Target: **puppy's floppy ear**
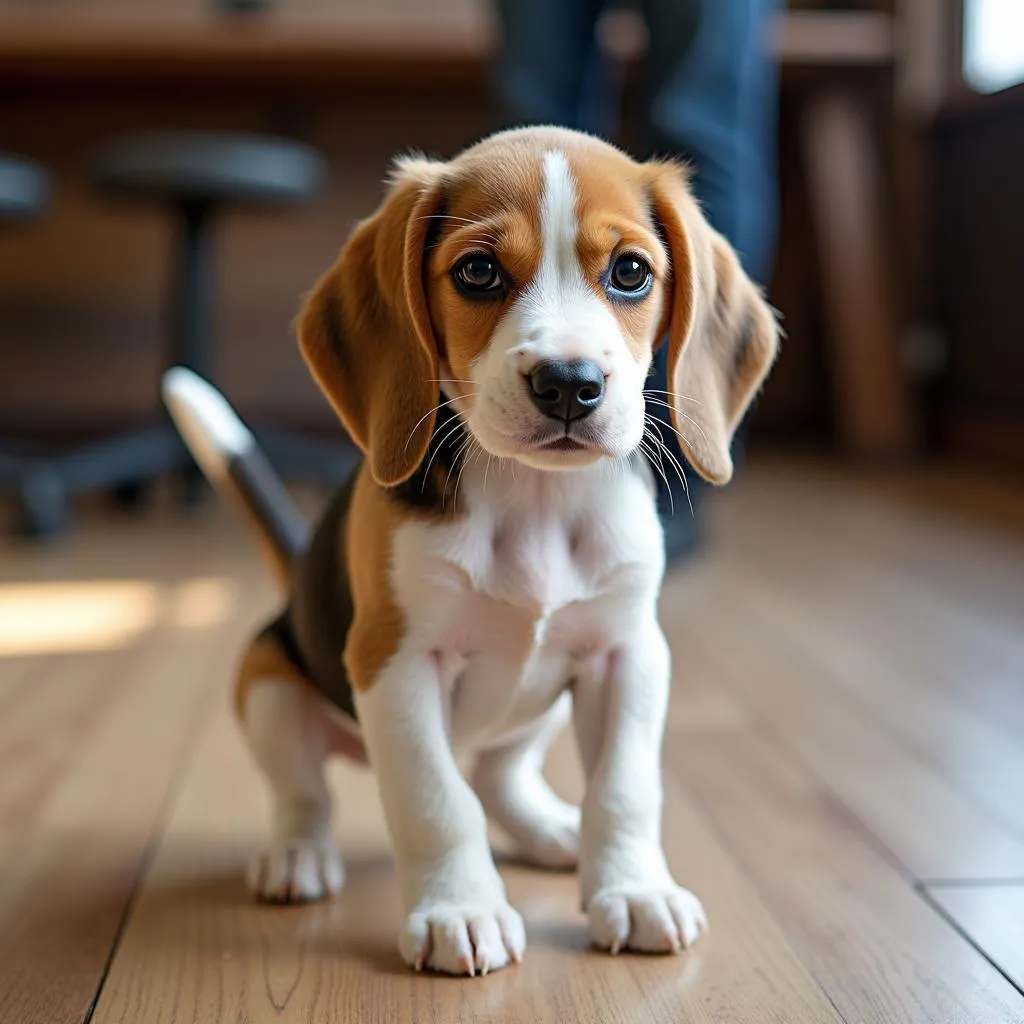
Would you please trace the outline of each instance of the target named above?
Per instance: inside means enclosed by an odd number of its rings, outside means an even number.
[[[725,484],[734,472],[729,448],[735,429],[772,365],[778,346],[778,327],[772,310],[742,269],[729,243],[710,227],[690,193],[684,168],[678,164],[657,162],[649,165],[652,174],[651,191],[655,214],[670,248],[672,277],[667,312],[669,343],[669,384],[674,425],[682,436],[687,456],[702,477],[714,484]]]
[[[439,396],[438,354],[424,284],[425,247],[434,214],[442,201],[444,164],[420,159],[408,159],[397,163],[388,195],[374,215],[358,224],[334,266],[320,279],[299,316],[298,330],[300,349],[317,383],[327,396],[353,440],[366,453],[372,476],[383,487],[401,483],[414,473],[426,451],[433,430]]]

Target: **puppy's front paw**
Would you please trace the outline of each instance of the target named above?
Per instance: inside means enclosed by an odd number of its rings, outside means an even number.
[[[399,938],[399,950],[406,963],[418,970],[425,968],[456,975],[483,975],[506,966],[510,962],[520,963],[526,944],[524,924],[518,912],[502,900],[479,904],[437,903],[420,905],[408,915]]]
[[[678,953],[693,944],[701,931],[707,931],[707,919],[700,901],[689,891],[677,886],[643,889],[603,889],[594,896],[587,909],[592,940],[596,946],[616,953],[623,949],[650,952]]]
[[[248,875],[249,887],[257,898],[267,902],[286,904],[310,902],[327,898],[340,892],[344,883],[344,867],[339,852],[333,845],[296,842],[284,843],[272,844],[269,849],[251,861]]]

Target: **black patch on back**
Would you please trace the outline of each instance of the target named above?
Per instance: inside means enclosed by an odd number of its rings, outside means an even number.
[[[266,627],[263,633],[275,639],[286,655],[318,691],[351,719],[358,721],[353,692],[342,658],[354,614],[346,557],[346,528],[358,467],[347,483],[334,495],[318,523],[309,546],[295,563],[289,602],[283,613]],[[410,509],[435,512],[454,509],[454,501],[445,493],[454,489],[459,468],[455,461],[467,434],[458,416],[447,408],[440,409],[426,456],[417,471],[408,481],[390,490],[391,499]]]
[[[345,536],[347,519],[355,482],[355,472],[348,482],[335,494],[320,520],[309,546],[296,563],[289,603],[282,615],[267,630],[280,644],[286,654],[319,692],[353,720],[357,720],[353,691],[342,661],[342,656],[354,613],[345,556]]]

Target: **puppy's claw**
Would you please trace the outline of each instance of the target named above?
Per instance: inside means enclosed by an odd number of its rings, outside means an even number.
[[[588,905],[592,939],[599,948],[608,948],[613,955],[626,948],[639,951],[678,954],[695,943],[706,924],[706,916],[697,898],[688,891],[676,886],[645,890],[607,890],[596,895]]]

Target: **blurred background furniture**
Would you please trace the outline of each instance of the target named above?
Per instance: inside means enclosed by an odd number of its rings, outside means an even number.
[[[186,365],[206,377],[215,379],[213,230],[217,216],[228,206],[273,206],[310,200],[326,177],[322,158],[307,146],[283,139],[234,133],[154,132],[109,141],[96,153],[92,165],[92,184],[99,193],[111,199],[156,203],[169,208],[178,225],[173,282],[168,308],[169,340],[165,365]],[[89,443],[59,455],[34,458],[22,472],[18,490],[25,532],[36,535],[54,534],[66,524],[70,495],[115,489],[128,499],[145,483],[176,469],[184,472],[186,500],[195,500],[204,485],[170,421],[160,412],[156,422]],[[282,433],[272,433],[264,440],[270,455],[284,475],[331,483],[340,480],[337,449]],[[156,391],[159,380],[146,383]]]
[[[39,215],[45,207],[50,189],[49,177],[41,167],[34,163],[16,155],[0,152],[0,231],[21,225]],[[0,491],[16,487],[28,467],[28,446],[15,439],[0,439]]]
[[[292,107],[288,116],[301,117],[296,108],[360,93],[389,82],[418,92],[422,84],[434,91],[444,84],[485,89],[495,30],[487,6],[467,0],[440,0],[419,4],[388,0],[368,8],[344,1],[328,7],[296,1],[233,17],[209,3],[123,5],[109,1],[101,5],[67,2],[47,14],[0,12],[0,80],[42,90],[57,77],[98,94],[116,88],[181,94],[186,90],[258,95],[272,89]],[[886,88],[900,59],[900,11],[887,11],[874,4],[852,4],[852,9],[816,10],[806,3],[780,13],[774,44],[790,81],[806,168],[807,192],[820,272],[830,386],[835,400],[835,433],[845,450],[860,455],[903,454],[914,446],[914,419],[910,389],[899,362],[900,315],[891,283],[892,242],[886,192],[888,141],[883,122]],[[623,64],[635,62],[643,48],[644,32],[612,10],[600,32],[604,46]]]
[[[979,96],[946,105],[939,115],[930,139],[935,182],[934,221],[937,317],[944,326],[945,366],[933,400],[934,428],[944,443],[975,459],[994,458],[1012,464],[1018,475],[1024,466],[1024,327],[1021,322],[1021,288],[1024,274],[1024,85],[992,95]]]
[[[288,333],[302,294],[333,259],[350,225],[378,202],[382,172],[395,152],[418,148],[444,157],[487,131],[494,122],[488,81],[495,34],[488,4],[470,0],[381,0],[370,7],[349,1],[290,0],[234,16],[209,1],[56,0],[44,7],[0,0],[0,128],[6,140],[67,176],[79,174],[78,156],[108,136],[146,129],[193,128],[279,134],[301,139],[346,168],[345,181],[330,179],[318,201],[284,221],[253,215],[223,223],[217,327],[220,381],[246,417],[341,442],[341,431],[310,381]],[[951,434],[921,429],[920,396],[945,401],[933,383],[942,373],[949,340],[936,290],[932,125],[937,113],[966,90],[961,73],[960,0],[865,0],[823,4],[794,0],[778,17],[773,43],[782,63],[782,244],[770,298],[784,313],[788,340],[760,404],[753,437],[882,458],[957,445]],[[156,397],[135,392],[130,383],[154,372],[161,327],[151,318],[154,286],[162,280],[160,222],[154,213],[121,219],[103,217],[72,189],[41,227],[14,247],[0,239],[0,305],[15,345],[0,346],[0,429],[75,438],[154,415]],[[644,48],[643,27],[629,11],[609,11],[599,29],[600,44],[624,69],[623,133],[628,143],[630,68]],[[43,386],[39,365],[56,359],[68,370]]]

